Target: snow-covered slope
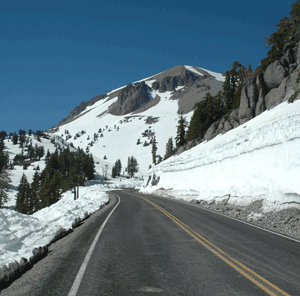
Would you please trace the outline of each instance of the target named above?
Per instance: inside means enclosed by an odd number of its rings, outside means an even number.
[[[208,142],[204,142],[197,146],[177,156],[173,156],[152,169],[151,180],[146,182],[142,191],[150,193],[162,188],[171,195],[188,200],[208,200],[229,198],[229,203],[245,205],[256,200],[264,199],[264,210],[280,209],[291,206],[300,207],[300,184],[299,180],[300,172],[300,100],[290,104],[285,102],[253,119],[235,129],[217,137]],[[153,186],[152,181],[155,185],[159,177],[158,184]]]
[[[12,190],[7,194],[9,195],[8,202],[4,204],[6,208],[7,207],[15,206],[16,200],[16,193],[17,193],[16,189],[19,184],[23,174],[24,173],[31,184],[32,179],[36,169],[39,167],[42,172],[45,166],[45,156],[49,149],[50,154],[54,152],[57,146],[66,147],[67,143],[62,143],[60,137],[54,136],[55,135],[50,135],[49,139],[41,137],[39,141],[37,139],[34,135],[26,135],[26,139],[31,143],[32,147],[39,146],[37,147],[43,146],[44,148],[45,154],[39,161],[35,161],[24,170],[23,166],[15,165],[12,170],[8,170],[12,184]],[[4,143],[5,147],[4,152],[8,154],[9,158],[9,162],[12,162],[15,156],[22,153],[22,149],[19,144],[13,145],[13,141],[5,138]],[[55,137],[55,143],[51,143],[51,139]],[[27,151],[23,149],[23,152],[26,156]],[[71,151],[74,148],[70,147]]]
[[[117,159],[121,159],[123,170],[127,165],[127,160],[129,156],[134,156],[139,163],[140,173],[144,174],[152,162],[151,145],[149,145],[151,138],[155,135],[158,145],[158,149],[157,154],[163,157],[165,153],[165,147],[169,137],[176,137],[176,128],[179,117],[180,104],[186,105],[190,97],[192,99],[189,106],[193,106],[195,100],[200,100],[206,93],[210,87],[212,92],[217,92],[220,88],[224,80],[221,74],[216,73],[195,67],[187,66],[177,66],[162,73],[149,77],[133,83],[145,82],[147,86],[150,99],[157,102],[144,111],[139,111],[124,115],[113,115],[109,113],[111,105],[117,102],[120,91],[127,86],[124,86],[107,93],[107,97],[89,106],[69,122],[59,126],[58,129],[54,129],[56,135],[60,135],[66,139],[76,147],[88,149],[98,161],[105,159],[105,164],[108,164],[110,173],[112,167]],[[186,71],[192,75],[197,75],[192,79],[199,79],[198,84],[187,82],[182,86],[178,86],[172,91],[164,91],[154,88],[153,83],[167,83],[166,77],[184,77]],[[193,113],[191,107],[184,116],[188,123]],[[179,101],[182,96],[183,102]],[[206,86],[202,89],[204,82]],[[64,133],[67,129],[68,134]],[[136,143],[140,140],[140,144]],[[94,134],[96,137],[94,141]]]

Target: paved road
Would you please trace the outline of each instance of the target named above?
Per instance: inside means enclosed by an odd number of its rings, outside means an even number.
[[[76,295],[274,295],[300,295],[300,243],[284,238],[223,216],[186,204],[153,196],[143,195],[133,190],[115,191],[120,198],[120,202],[106,224],[96,245],[82,278]],[[26,295],[24,288],[22,293],[19,288],[31,285],[30,295],[68,295],[81,264],[101,225],[118,201],[115,197],[103,213],[92,216],[92,222],[87,222],[81,226],[82,230],[61,241],[65,254],[60,254],[60,247],[39,263],[43,276],[39,280],[33,281],[34,275],[29,276],[29,272],[34,272],[35,267],[4,291],[3,295]],[[49,257],[58,258],[52,268],[44,269]],[[64,241],[71,239],[69,249]]]

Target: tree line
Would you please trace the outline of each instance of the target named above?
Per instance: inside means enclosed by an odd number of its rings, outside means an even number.
[[[29,183],[25,174],[22,177],[18,189],[16,207],[15,209],[19,212],[25,214],[31,214],[43,208],[51,205],[57,202],[61,198],[62,193],[75,187],[84,185],[85,179],[90,180],[94,178],[95,168],[94,161],[92,155],[86,154],[82,149],[74,152],[67,148],[61,151],[56,150],[54,153],[47,153],[45,161],[46,165],[42,172],[36,171],[33,177],[32,183]]]
[[[125,169],[125,172],[127,172],[130,178],[133,178],[135,173],[137,173],[139,170],[139,166],[137,160],[134,156],[130,156],[132,157],[128,157],[127,166]],[[118,159],[112,168],[112,178],[115,178],[121,175],[122,166],[121,161],[122,160]]]

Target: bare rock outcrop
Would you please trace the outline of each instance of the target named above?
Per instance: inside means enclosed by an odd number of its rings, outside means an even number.
[[[264,73],[253,74],[253,77],[248,77],[243,88],[242,88],[239,108],[233,110],[230,114],[225,116],[220,120],[211,125],[205,134],[204,140],[209,140],[220,134],[222,134],[244,123],[259,115],[266,110],[271,109],[283,102],[288,100],[292,100],[300,99],[300,42],[297,47],[293,49],[289,49],[281,59],[273,62],[266,69]]]
[[[137,82],[139,83],[129,84],[119,93],[117,102],[116,102],[110,107],[110,111],[109,112],[114,115],[123,115],[131,113],[135,111],[141,107],[142,106],[146,104],[152,99],[149,93],[147,85],[143,82]]]
[[[266,69],[264,75],[264,81],[266,86],[269,90],[279,87],[279,86],[284,78],[288,75],[288,73],[285,68],[280,61],[277,60],[269,65]]]

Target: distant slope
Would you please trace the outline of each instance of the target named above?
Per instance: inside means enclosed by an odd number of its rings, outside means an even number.
[[[158,154],[164,156],[166,143],[169,137],[175,137],[178,118],[179,114],[183,112],[188,122],[191,117],[194,104],[202,100],[208,91],[214,96],[221,88],[224,80],[223,75],[195,67],[179,65],[163,72],[119,88],[108,93],[94,98],[90,101],[83,103],[74,109],[67,118],[49,131],[61,136],[70,143],[92,153],[97,158],[102,161],[105,157],[110,170],[115,161],[120,158],[124,169],[127,164],[127,158],[132,155],[136,157],[139,163],[141,172],[145,172],[152,162],[150,141],[155,134],[158,145]]]

